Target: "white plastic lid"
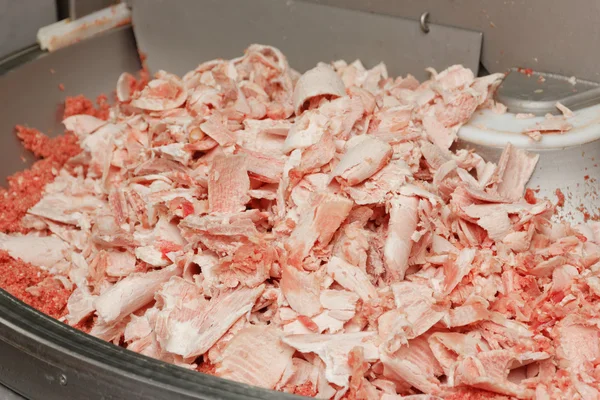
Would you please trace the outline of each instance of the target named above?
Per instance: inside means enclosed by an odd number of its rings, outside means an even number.
[[[509,142],[517,147],[536,150],[546,150],[559,149],[588,143],[600,139],[600,105],[593,106],[574,111],[574,116],[565,120],[574,127],[565,133],[552,133],[542,134],[542,138],[538,143],[522,132],[534,127],[538,123],[544,121],[545,117],[535,117],[523,119],[517,119],[516,114],[510,113],[498,114],[488,109],[476,112],[470,122],[459,130],[458,135],[460,139],[479,145],[495,147],[503,147]]]

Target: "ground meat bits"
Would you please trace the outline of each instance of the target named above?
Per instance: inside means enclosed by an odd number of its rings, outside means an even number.
[[[14,258],[10,257],[6,251],[0,250],[0,287],[27,304],[48,315],[55,318],[59,318],[66,314],[66,305],[71,291],[64,288],[60,282],[53,279],[51,275],[37,267]],[[38,285],[35,291],[26,289]]]
[[[0,188],[0,231],[5,233],[18,232],[25,232],[19,221],[31,207],[40,200],[44,186],[53,180],[56,172],[62,168],[67,160],[81,151],[75,136],[69,133],[55,138],[50,138],[35,129],[17,125],[16,130],[25,147],[43,160],[37,162],[29,169],[17,173],[8,178],[8,189]]]

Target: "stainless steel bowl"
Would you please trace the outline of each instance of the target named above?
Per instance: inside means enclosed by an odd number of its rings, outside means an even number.
[[[0,382],[28,398],[49,400],[60,399],[150,398],[155,399],[267,399],[297,398],[290,395],[260,389],[183,369],[134,353],[87,335],[42,314],[0,289]],[[135,72],[141,68],[132,29],[125,27],[50,54],[42,54],[34,49],[1,64],[0,69],[13,69],[0,77],[0,127],[4,133],[0,138],[0,175],[8,176],[30,165],[33,161],[12,132],[16,124],[24,124],[40,129],[51,136],[64,132],[60,122],[61,110],[57,108],[66,95],[83,94],[92,98],[101,93],[111,93],[121,71]],[[580,193],[584,172],[588,167],[590,176],[599,177],[596,157],[600,157],[600,140],[571,147],[541,150],[539,165],[529,185],[541,187],[540,195],[552,196],[555,189],[560,187],[563,192]],[[460,141],[457,146],[473,148],[492,161],[497,161],[503,147]],[[598,203],[589,197],[589,208]],[[61,83],[66,87],[64,93],[58,89]]]

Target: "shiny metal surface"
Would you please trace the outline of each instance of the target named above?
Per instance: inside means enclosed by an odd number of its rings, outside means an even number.
[[[119,0],[68,0],[69,17],[73,19],[83,17],[91,13],[110,6],[119,3]]]
[[[426,11],[430,13],[430,23],[459,27],[483,32],[482,63],[489,72],[503,72],[512,67],[528,67],[540,71],[560,74],[600,82],[600,53],[591,50],[596,38],[600,37],[600,3],[596,0],[425,0],[303,0],[317,3],[387,15],[409,18],[417,21],[422,13]]]
[[[5,400],[24,400],[24,398],[18,394],[6,387],[2,385],[0,385],[0,399]]]
[[[156,0],[138,0],[132,2],[133,24],[139,47],[146,54],[149,68],[154,71],[162,69],[182,74],[196,67],[200,62],[217,58],[232,58],[240,56],[251,43],[258,43],[276,46],[287,56],[291,66],[301,72],[314,67],[316,63],[344,59],[349,63],[359,58],[368,68],[384,60],[391,76],[412,74],[421,79],[428,78],[425,67],[433,67],[439,70],[460,62],[476,72],[479,66],[481,36],[478,32],[431,24],[428,33],[423,32],[418,21],[371,14],[291,0],[180,0],[176,1]]]
[[[39,28],[57,21],[56,0],[0,0],[0,59],[12,53],[32,45],[36,43],[36,35]]]
[[[518,113],[532,113],[538,115],[543,115],[547,113],[560,114],[555,105],[558,101],[572,110],[576,110],[600,103],[600,85],[594,82],[579,80],[572,80],[568,77],[559,75],[536,72],[528,73],[514,69],[506,77],[496,93],[496,99],[507,106],[509,112]]]
[[[420,23],[421,30],[426,33],[427,33],[430,31],[429,24],[429,20],[428,22],[429,16],[429,12],[424,12],[419,19]]]

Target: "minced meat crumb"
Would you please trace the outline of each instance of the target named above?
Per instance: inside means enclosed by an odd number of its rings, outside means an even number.
[[[204,361],[200,363],[196,369],[199,372],[210,375],[215,375],[216,371],[216,367],[208,361]]]
[[[58,281],[56,285],[39,285],[46,279],[51,278],[51,275],[37,267],[18,259],[12,258],[6,251],[0,250],[0,287],[12,295],[34,308],[54,318],[60,318],[66,314],[66,305],[71,292],[63,287]],[[34,294],[26,289],[39,284]]]
[[[63,119],[75,115],[84,114],[94,116],[101,119],[108,120],[110,104],[108,103],[108,99],[106,95],[101,95],[96,98],[96,107],[94,103],[83,95],[72,97],[67,97],[65,101]]]
[[[565,197],[561,190],[560,189],[556,189],[555,193],[558,199],[557,206],[559,207],[563,207],[565,202]]]
[[[31,168],[19,172],[8,178],[8,188],[0,188],[0,231],[6,233],[27,231],[21,225],[21,220],[29,208],[33,206],[41,199],[43,190],[46,184],[53,181],[55,177],[55,173],[63,167],[67,160],[81,151],[77,143],[77,138],[70,133],[53,138],[48,137],[37,130],[21,126],[16,126],[17,135],[22,141],[24,146],[38,157],[43,159],[34,163]]]
[[[536,200],[535,194],[533,190],[527,187],[524,197],[527,203],[532,204],[536,204],[537,202],[537,198]]]

